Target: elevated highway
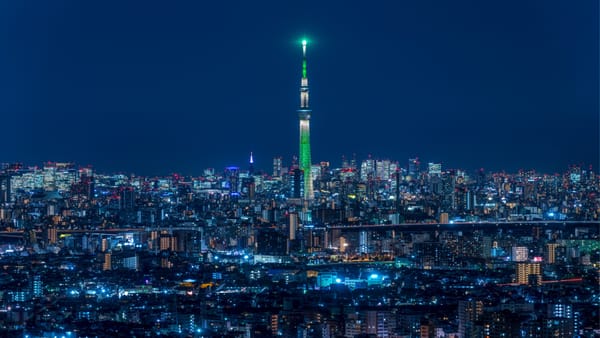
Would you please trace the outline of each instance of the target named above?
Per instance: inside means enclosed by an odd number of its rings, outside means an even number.
[[[345,232],[356,231],[384,231],[393,230],[397,232],[446,231],[493,230],[506,230],[523,229],[537,227],[544,229],[559,230],[569,230],[577,228],[584,228],[590,230],[594,233],[597,233],[600,226],[600,221],[516,221],[514,222],[463,222],[447,224],[439,223],[414,223],[392,224],[341,224],[327,225],[323,227],[315,227],[315,229],[332,230],[341,230]]]

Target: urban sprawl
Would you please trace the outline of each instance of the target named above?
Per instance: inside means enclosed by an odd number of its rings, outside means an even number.
[[[325,162],[310,167],[311,197],[305,193],[305,173],[294,160],[288,164],[276,157],[268,171],[255,169],[252,158],[245,166],[206,170],[199,176],[144,177],[128,174],[103,174],[68,163],[46,163],[37,168],[5,163],[0,172],[0,331],[7,336],[32,337],[160,336],[187,337],[597,337],[600,333],[599,293],[600,243],[598,239],[600,204],[600,176],[589,167],[571,166],[559,174],[542,174],[530,169],[513,173],[445,169],[438,163],[421,164],[415,157],[404,164],[382,159],[344,160],[339,169]]]

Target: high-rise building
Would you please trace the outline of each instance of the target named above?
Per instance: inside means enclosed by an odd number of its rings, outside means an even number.
[[[55,227],[49,227],[47,231],[47,243],[50,244],[54,244],[56,243],[58,239],[57,230]]]
[[[256,187],[254,173],[254,163],[253,154],[251,151],[249,161],[248,174],[239,174],[242,182],[242,192],[245,196],[253,201]]]
[[[480,319],[484,312],[484,306],[482,300],[460,300],[458,306],[459,330],[459,337],[476,337],[477,330],[476,326],[476,322]]]
[[[442,171],[442,167],[441,163],[434,163],[430,162],[429,164],[428,162],[428,174],[431,176],[441,176]]]
[[[298,226],[298,214],[296,213],[290,213],[289,216],[289,234],[288,239],[291,240],[295,240],[296,238],[296,233]]]
[[[291,195],[292,198],[299,199],[303,197],[304,196],[306,175],[304,175],[304,173],[301,169],[295,168],[297,169],[292,170],[292,174]]]
[[[109,252],[108,252],[104,254],[104,256],[103,271],[110,270],[112,270],[112,254]]]
[[[43,284],[42,279],[40,274],[36,274],[31,277],[30,287],[31,285],[31,293],[33,297],[39,297],[43,296]]]
[[[375,162],[369,155],[369,158],[361,163],[360,175],[361,181],[367,181],[370,179],[372,179],[375,173]]]
[[[304,173],[304,199],[309,200],[313,199],[313,187],[311,173],[311,169],[312,165],[311,160],[310,131],[310,119],[312,111],[309,107],[309,91],[307,73],[307,64],[306,53],[307,41],[303,39],[302,44],[303,57],[302,62],[302,74],[300,90],[300,107],[298,110],[300,135],[299,158],[299,167]]]
[[[534,263],[524,262],[522,263],[517,263],[516,276],[517,274],[517,284],[539,285],[541,282],[541,263]]]
[[[240,172],[239,167],[235,166],[229,166],[225,168],[224,177],[223,187],[230,190],[229,191],[231,195],[235,195],[239,194],[240,190]]]
[[[528,260],[529,256],[529,251],[527,247],[523,246],[513,246],[512,249],[512,256],[511,254],[512,261],[520,262],[524,262]]]
[[[11,200],[11,177],[8,175],[0,175],[0,203],[9,203]]]
[[[389,160],[377,160],[375,165],[376,169],[376,178],[383,181],[387,181],[390,180],[394,171],[392,169],[392,162]]]
[[[121,188],[119,199],[120,204],[120,208],[123,210],[133,210],[135,207],[136,196],[134,188],[130,186],[126,186]]]
[[[171,234],[169,234],[165,231],[164,230],[161,234],[160,241],[160,250],[163,251],[178,251],[177,244],[177,238]]]
[[[558,243],[547,243],[546,246],[545,255],[545,259],[548,264],[552,264],[556,263],[556,254],[557,250],[560,246],[560,244]]]
[[[417,177],[420,171],[420,162],[418,158],[419,157],[415,157],[417,158],[409,159],[408,164],[408,175],[412,176],[411,177]]]
[[[280,177],[282,173],[282,158],[280,157],[275,157],[273,160],[273,177]]]

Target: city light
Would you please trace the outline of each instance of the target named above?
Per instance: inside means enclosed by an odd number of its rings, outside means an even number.
[[[292,64],[295,99],[277,115],[298,128],[291,131],[265,117],[275,107],[269,99],[285,97],[289,87],[280,83],[281,92],[271,90],[258,100],[243,100],[234,92],[238,86],[222,86],[232,81],[205,81],[202,76],[229,68],[210,63],[204,73],[193,67],[185,68],[192,79],[202,72],[200,84],[190,90],[166,90],[179,93],[171,110],[157,103],[155,109],[174,112],[164,121],[140,109],[135,121],[159,123],[156,130],[194,126],[196,133],[181,130],[182,139],[163,137],[146,128],[143,140],[149,147],[134,147],[125,141],[132,129],[119,123],[126,113],[97,115],[120,127],[99,134],[92,129],[72,130],[56,122],[48,125],[59,138],[71,138],[72,147],[97,154],[94,145],[106,143],[113,147],[115,159],[139,153],[175,170],[182,160],[195,164],[190,173],[160,173],[146,176],[120,171],[109,173],[68,162],[48,162],[40,166],[17,163],[0,163],[0,286],[2,295],[0,335],[58,337],[140,335],[202,337],[227,336],[403,336],[473,337],[478,336],[591,336],[600,330],[596,309],[600,298],[597,286],[600,262],[600,176],[592,165],[572,165],[557,173],[543,173],[530,168],[514,172],[477,169],[460,168],[459,159],[489,155],[471,151],[481,133],[461,120],[467,133],[455,128],[448,115],[441,119],[427,108],[407,110],[393,106],[400,119],[376,118],[376,111],[385,107],[377,100],[367,101],[363,91],[374,82],[355,81],[356,71],[350,72],[346,102],[326,106],[323,96],[340,94],[327,88],[336,67],[321,44],[315,59],[316,102],[313,116],[308,70],[314,44],[306,38],[292,41],[294,59],[272,65]],[[423,102],[418,83],[413,90],[378,90],[378,95],[394,94],[395,102],[407,102],[407,95],[424,104],[441,100],[432,88]],[[367,153],[368,128],[376,130],[383,143],[390,143],[399,159]],[[75,91],[70,99],[85,99],[98,105],[95,110],[78,112],[77,118],[98,114],[114,103],[108,97],[105,103]],[[384,66],[366,64],[357,54],[363,47],[336,54],[372,72]],[[419,147],[438,134],[449,142],[440,146],[445,155]],[[338,149],[338,159],[325,158],[325,148],[351,144],[355,149]],[[222,165],[203,169],[208,153],[219,153]],[[131,104],[158,96],[156,89],[141,96],[126,94]],[[268,142],[292,151],[269,158]],[[156,55],[184,55],[175,42]],[[187,92],[197,93],[196,105],[178,103]],[[210,124],[208,116],[227,114],[228,124]],[[514,147],[490,152],[512,166],[507,155]],[[209,142],[200,142],[201,134],[216,129],[220,135]],[[213,110],[203,105],[214,95],[224,106]],[[204,83],[228,89],[227,97],[214,94]],[[240,124],[249,132],[243,142],[236,142]],[[234,151],[221,154],[218,142],[227,143]],[[409,123],[411,115],[425,116],[421,124]],[[265,143],[256,141],[254,134],[267,134]],[[141,73],[132,62],[124,62],[134,70],[126,75]],[[48,103],[41,94],[34,91],[40,105]],[[249,119],[239,119],[234,110],[243,111]],[[506,135],[493,133],[508,147]],[[157,74],[143,67],[148,80]],[[416,156],[415,152],[427,153],[431,160]],[[422,134],[410,138],[412,128]],[[513,88],[504,78],[501,87]],[[189,143],[197,152],[185,152]],[[454,148],[463,155],[445,153]],[[532,153],[544,151],[522,146]],[[403,87],[411,81],[402,75]],[[268,106],[251,107],[259,101]],[[197,120],[183,116],[190,112]],[[170,157],[159,151],[173,151]]]

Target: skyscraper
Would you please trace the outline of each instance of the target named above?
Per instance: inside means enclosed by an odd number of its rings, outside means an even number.
[[[11,199],[11,179],[10,175],[0,175],[0,203],[10,203]]]
[[[303,57],[302,62],[302,74],[300,90],[300,107],[298,110],[299,122],[300,138],[299,155],[300,159],[299,163],[299,167],[304,173],[304,199],[309,200],[313,199],[313,186],[311,172],[311,157],[310,134],[310,124],[311,110],[309,107],[309,91],[307,73],[307,64],[306,53],[307,41],[303,39],[302,44]]]
[[[413,176],[411,177],[416,178],[418,175],[420,171],[420,162],[418,158],[419,157],[415,157],[417,158],[409,159],[408,166],[408,175]]]
[[[282,158],[280,157],[276,157],[274,158],[273,159],[273,177],[280,177],[282,173]]]

